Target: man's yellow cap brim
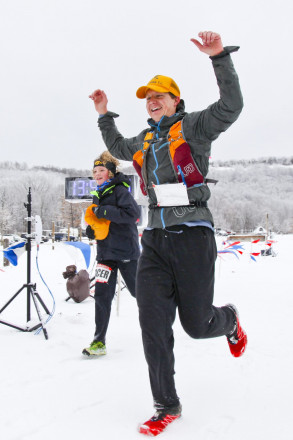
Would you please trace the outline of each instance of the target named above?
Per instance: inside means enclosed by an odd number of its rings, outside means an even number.
[[[151,79],[147,85],[141,87],[137,89],[136,96],[140,99],[144,99],[146,96],[148,90],[153,90],[160,93],[171,93],[176,96],[180,97],[180,91],[178,86],[174,80],[172,78],[161,75],[156,75],[155,77]]]

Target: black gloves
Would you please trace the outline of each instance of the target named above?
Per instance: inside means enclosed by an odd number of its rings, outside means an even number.
[[[94,231],[89,224],[86,229],[86,234],[88,238],[92,240],[96,238],[95,237]]]

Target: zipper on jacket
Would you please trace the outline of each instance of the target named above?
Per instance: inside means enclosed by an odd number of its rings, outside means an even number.
[[[154,145],[152,145],[152,150],[154,159],[156,163],[156,168],[151,172],[153,173],[155,177],[157,182],[155,183],[160,184],[158,177],[156,173],[157,170],[159,166],[156,155],[154,148]]]
[[[165,224],[163,215],[164,213],[164,208],[160,208],[161,210],[160,215],[163,229],[165,229]]]

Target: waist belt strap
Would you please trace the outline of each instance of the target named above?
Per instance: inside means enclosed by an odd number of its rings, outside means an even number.
[[[208,206],[207,202],[203,201],[192,201],[188,204],[190,205],[181,205],[184,207],[189,207],[193,206],[198,207],[206,207]],[[156,204],[150,204],[149,207],[150,209],[163,208],[165,207],[163,206],[159,206]],[[170,208],[170,206],[165,206],[168,207]]]

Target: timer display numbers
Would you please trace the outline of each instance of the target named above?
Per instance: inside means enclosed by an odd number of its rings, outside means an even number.
[[[97,186],[96,181],[91,177],[69,177],[65,179],[65,199],[70,202],[87,201],[91,201],[92,199],[91,191],[95,191]],[[133,196],[134,180],[134,176],[132,175],[125,176],[131,181],[129,191]]]
[[[65,199],[69,201],[72,200],[91,200],[92,196],[90,192],[95,190],[97,185],[95,181],[90,177],[70,177],[65,179]]]

